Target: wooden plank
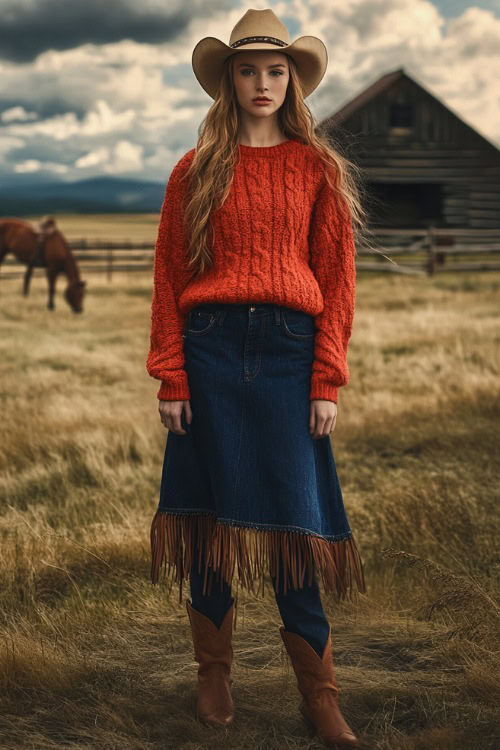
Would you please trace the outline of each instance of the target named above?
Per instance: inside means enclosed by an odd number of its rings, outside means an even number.
[[[150,241],[144,242],[135,242],[124,240],[118,240],[114,241],[94,239],[89,240],[81,239],[71,239],[67,238],[68,243],[73,250],[97,250],[120,249],[124,250],[153,249],[155,248],[155,243]]]
[[[397,167],[388,168],[385,164],[371,167],[363,165],[363,167],[366,171],[366,179],[372,182],[381,182],[390,181],[398,183],[404,183],[410,181],[428,183],[442,182],[444,180],[465,182],[466,181],[471,182],[473,178],[473,170],[464,170],[453,168],[446,168],[434,166],[430,169],[426,169],[412,168],[408,167],[403,170]],[[483,167],[481,170],[481,179],[487,177],[490,170],[492,179],[498,180],[500,176],[500,168],[489,168]]]
[[[461,262],[459,263],[454,263],[448,266],[440,266],[436,265],[434,272],[436,273],[460,271],[495,271],[500,270],[500,262]]]
[[[474,246],[462,245],[451,247],[438,247],[437,252],[447,255],[452,255],[483,254],[487,255],[500,253],[500,244],[493,246],[488,245],[480,246]]]
[[[396,153],[392,153],[390,158],[378,159],[371,153],[364,155],[362,159],[364,167],[372,167],[381,164],[389,168],[393,167],[406,170],[409,167],[427,169],[433,169],[436,167],[472,170],[481,170],[485,167],[492,166],[490,162],[485,161],[484,158],[480,161],[477,159],[462,159],[461,155],[454,158],[452,164],[450,159],[443,159],[434,157],[434,155],[428,153],[425,155],[414,155],[410,158],[406,157],[398,157]]]
[[[417,156],[425,158],[432,154],[434,157],[447,159],[466,158],[475,161],[484,160],[484,151],[479,149],[457,148],[456,147],[442,148],[435,147],[429,148],[423,148],[407,149],[401,146],[389,149],[382,145],[371,145],[366,138],[363,142],[363,148],[367,150],[370,156],[377,157],[381,159],[388,159],[397,157],[406,158],[411,158]]]
[[[151,264],[146,264],[142,265],[131,266],[125,265],[113,265],[112,269],[113,273],[118,272],[152,271],[152,267]],[[5,280],[24,278],[24,272],[20,271],[13,271],[5,272],[0,269],[0,283]],[[80,271],[87,273],[107,273],[107,266],[103,263],[102,265],[92,266],[81,268],[80,266]],[[32,277],[39,278],[45,276],[44,269],[35,269]]]
[[[411,275],[426,275],[426,271],[421,268],[398,265],[391,263],[376,263],[363,262],[359,263],[356,263],[356,270],[375,272],[387,272]]]

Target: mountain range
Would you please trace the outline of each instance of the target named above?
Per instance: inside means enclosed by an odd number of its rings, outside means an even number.
[[[23,182],[0,187],[0,216],[21,216],[31,214],[46,214],[59,212],[90,213],[133,213],[137,212],[152,213],[160,213],[166,185],[159,183],[102,176],[69,183],[60,182],[34,183]]]

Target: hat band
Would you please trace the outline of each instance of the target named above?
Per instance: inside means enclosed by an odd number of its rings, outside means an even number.
[[[240,39],[230,45],[231,48],[235,48],[240,46],[254,42],[265,42],[279,46],[283,47],[288,46],[287,43],[279,39],[273,37],[261,36],[254,36]]]

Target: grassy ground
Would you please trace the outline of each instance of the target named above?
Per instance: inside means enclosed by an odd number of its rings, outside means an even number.
[[[91,276],[83,316],[72,315],[62,298],[63,282],[60,278],[55,312],[48,312],[45,278],[34,278],[29,299],[20,296],[21,281],[2,282],[0,273],[0,400],[2,419],[0,455],[0,747],[25,750],[88,749],[152,750],[158,748],[320,748],[318,741],[309,737],[298,713],[295,679],[278,633],[279,617],[269,589],[263,601],[239,591],[233,690],[237,712],[233,726],[219,732],[202,727],[195,721],[196,673],[185,606],[179,606],[177,590],[149,583],[149,526],[156,505],[166,434],[157,414],[156,384],[145,371],[150,315],[151,274],[116,275],[112,284]],[[341,391],[336,429],[331,437],[346,506],[365,564],[368,592],[349,603],[323,599],[333,630],[333,649],[342,709],[366,748],[377,750],[463,750],[498,747],[500,743],[498,493],[500,466],[493,447],[500,443],[499,273],[440,276],[433,278],[359,275],[355,323],[349,356],[351,382]]]

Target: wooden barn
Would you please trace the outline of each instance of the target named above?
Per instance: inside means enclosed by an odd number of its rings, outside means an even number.
[[[321,123],[318,129],[327,134],[346,156],[360,166],[366,194],[365,203],[373,228],[422,228],[430,226],[476,229],[500,229],[500,150],[400,68],[383,76]]]

